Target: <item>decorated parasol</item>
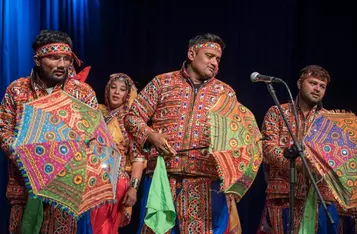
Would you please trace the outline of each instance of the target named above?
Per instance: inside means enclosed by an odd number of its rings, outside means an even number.
[[[327,183],[335,198],[344,209],[357,208],[357,123],[357,119],[356,115],[352,113],[332,112],[325,112],[315,119],[304,139],[304,143],[306,152],[306,157],[324,179]]]
[[[209,110],[209,117],[211,141],[210,150],[217,163],[218,173],[223,182],[222,188],[225,193],[235,193],[240,200],[245,193],[249,189],[255,178],[263,159],[260,139],[262,137],[253,114],[245,107],[238,102],[235,97],[224,94],[220,98],[216,104]]]
[[[13,146],[17,155],[18,163],[30,191],[30,195],[66,210],[76,218],[88,210],[108,201],[114,201],[116,192],[116,185],[119,173],[121,156],[112,140],[100,111],[95,109],[62,91],[58,91],[47,96],[25,104],[22,119],[18,127],[18,134]]]

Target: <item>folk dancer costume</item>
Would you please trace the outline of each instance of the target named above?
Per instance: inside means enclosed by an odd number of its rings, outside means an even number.
[[[124,126],[124,118],[127,114],[133,102],[137,95],[137,89],[134,83],[130,77],[121,73],[110,75],[110,79],[107,84],[105,90],[105,105],[99,105],[99,109],[103,115],[113,139],[120,150],[121,155],[128,155],[129,143],[129,138]],[[91,211],[91,221],[92,229],[94,234],[100,233],[104,234],[111,233],[118,233],[118,228],[127,225],[130,221],[132,207],[123,207],[121,204],[123,198],[129,186],[130,176],[129,174],[131,170],[130,159],[128,160],[124,156],[121,161],[121,173],[117,185],[117,196],[116,194],[117,203],[104,205],[97,209]],[[109,106],[109,92],[111,83],[115,80],[122,81],[127,85],[128,93],[124,102],[124,108],[122,111],[116,110],[111,110]]]
[[[220,190],[220,183],[217,171],[217,165],[213,157],[209,154],[207,149],[210,144],[210,135],[207,120],[208,111],[224,93],[236,99],[234,90],[228,85],[214,77],[204,81],[202,85],[194,85],[186,70],[184,62],[181,70],[156,76],[139,94],[125,120],[125,127],[135,140],[131,149],[132,161],[142,161],[147,159],[146,175],[143,180],[143,197],[141,205],[140,224],[138,233],[154,233],[144,223],[144,219],[150,186],[152,179],[152,174],[156,166],[158,153],[154,146],[147,148],[146,142],[149,135],[154,132],[168,135],[167,141],[176,151],[190,149],[189,151],[179,153],[171,159],[166,161],[166,169],[168,174],[171,191],[176,210],[176,225],[170,233],[224,233],[227,228],[229,219],[226,196]],[[194,45],[196,49],[207,47],[221,50],[220,46],[215,42]],[[206,147],[206,149],[196,149],[194,148]],[[146,123],[151,121],[151,127]]]
[[[18,168],[12,146],[16,134],[15,127],[19,122],[21,118],[23,109],[23,104],[47,95],[52,92],[62,89],[69,94],[94,108],[97,108],[97,101],[94,90],[88,85],[70,77],[74,75],[74,70],[69,71],[69,77],[55,86],[53,89],[46,89],[39,77],[38,68],[33,68],[30,76],[18,79],[11,83],[6,90],[0,109],[0,131],[1,147],[4,152],[8,155],[10,160],[8,165],[9,177],[6,195],[11,207],[9,230],[10,233],[19,233],[21,228],[21,223],[28,196],[23,178]],[[42,225],[41,233],[76,233],[76,222],[66,213],[50,206],[46,204],[44,212],[44,219]],[[79,61],[72,51],[69,45],[61,43],[54,43],[45,45],[37,50],[36,55],[39,58],[55,54],[66,54],[75,58],[78,63]]]
[[[281,115],[277,107],[273,106],[268,111],[264,119],[262,131],[264,137],[263,148],[264,159],[267,164],[267,175],[266,206],[263,213],[261,223],[257,233],[261,234],[266,233],[282,234],[287,233],[288,229],[289,215],[289,198],[290,186],[289,181],[290,165],[290,161],[283,156],[283,150],[293,145],[292,139]],[[335,222],[334,227],[330,226],[321,204],[319,210],[318,222],[316,227],[317,233],[336,233],[334,232],[326,232],[338,229],[338,233],[344,233],[343,230],[351,230],[351,226],[347,227],[353,220],[350,216],[351,212],[345,211],[337,204],[333,195],[326,182],[320,178],[317,178],[317,184],[323,198]],[[294,213],[295,217],[294,232],[298,234],[302,220],[302,216],[308,191],[311,184],[307,176],[307,172],[303,174],[303,164],[300,158],[296,159],[297,171],[297,182],[295,186],[295,206]],[[322,108],[321,103],[318,103],[305,118],[302,112],[298,107],[299,124],[297,138],[300,143],[306,134],[314,120],[319,114],[328,110]],[[296,136],[297,130],[297,126],[294,115],[293,108],[291,103],[282,104],[282,108],[292,129],[292,131]],[[310,170],[314,171],[313,166]],[[347,233],[353,233],[349,231]]]

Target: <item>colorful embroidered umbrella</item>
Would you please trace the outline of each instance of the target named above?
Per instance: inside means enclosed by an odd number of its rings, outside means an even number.
[[[325,179],[335,198],[341,206],[347,209],[357,207],[357,121],[357,117],[352,113],[326,112],[328,113],[323,113],[315,119],[307,134],[304,139],[306,153],[306,157],[316,169],[321,176]]]
[[[106,201],[114,201],[116,192],[116,184],[119,172],[121,158],[110,136],[103,118],[99,111],[74,98],[63,91],[59,91],[47,96],[25,104],[22,119],[18,129],[17,137],[14,143],[14,149],[17,154],[19,166],[22,172],[31,195],[66,210],[71,214],[76,217]]]
[[[222,189],[227,193],[233,193],[237,195],[239,200],[242,197],[252,184],[255,178],[262,161],[262,146],[260,141],[262,136],[260,132],[253,114],[245,107],[239,103],[236,99],[225,94],[218,101],[211,109],[209,113],[210,130],[211,140],[210,151],[218,164],[218,173],[223,182]]]

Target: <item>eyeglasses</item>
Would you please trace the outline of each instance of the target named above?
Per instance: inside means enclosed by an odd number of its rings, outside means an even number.
[[[51,61],[59,63],[59,62],[63,61],[64,64],[71,64],[73,60],[74,59],[70,56],[66,55],[51,55],[44,57],[47,58]]]

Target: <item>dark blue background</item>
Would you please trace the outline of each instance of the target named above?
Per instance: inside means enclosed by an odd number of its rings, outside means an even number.
[[[306,65],[315,64],[323,66],[330,72],[332,80],[324,100],[324,106],[329,109],[337,108],[351,110],[357,114],[355,69],[356,39],[355,33],[357,18],[351,1],[301,0],[279,0],[271,1],[261,0],[204,1],[128,0],[30,0],[26,1],[2,0],[0,6],[0,64],[1,96],[10,82],[22,76],[28,76],[33,65],[31,44],[40,29],[58,29],[68,32],[74,41],[74,50],[85,63],[93,67],[87,82],[96,90],[99,101],[103,102],[103,92],[110,73],[124,72],[134,79],[140,89],[157,74],[179,69],[186,56],[188,39],[198,34],[210,32],[220,35],[227,44],[220,67],[218,77],[233,87],[240,102],[252,110],[260,125],[266,111],[274,103],[263,84],[251,84],[249,76],[254,71],[282,78],[287,81],[294,95],[296,94],[296,83],[299,70]],[[264,203],[265,195],[265,184],[262,171],[260,172],[253,186],[239,204],[239,210],[244,233],[255,233]],[[6,182],[6,158],[1,154],[0,163],[0,197],[4,200],[0,203],[1,219],[0,233],[5,233],[8,207],[4,194]],[[283,103],[287,99],[287,94],[283,87],[277,86],[277,93]],[[120,233],[133,233],[137,221],[134,215],[132,224]]]

